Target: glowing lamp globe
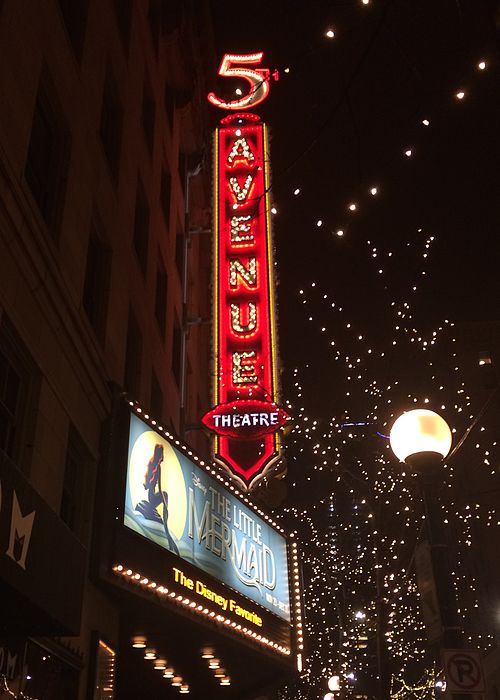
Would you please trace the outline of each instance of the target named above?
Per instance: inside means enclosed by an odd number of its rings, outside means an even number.
[[[340,677],[338,676],[331,676],[328,680],[328,686],[329,690],[333,691],[334,690],[340,690]]]
[[[404,413],[394,422],[390,434],[390,445],[397,458],[402,462],[409,462],[421,455],[433,456],[440,461],[448,455],[452,444],[452,433],[447,423],[441,416],[434,412],[426,409],[416,409]]]

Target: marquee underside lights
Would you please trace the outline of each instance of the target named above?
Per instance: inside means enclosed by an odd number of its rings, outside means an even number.
[[[288,414],[277,405],[277,381],[273,268],[270,218],[267,134],[266,127],[254,113],[236,113],[224,117],[215,133],[214,254],[214,408],[202,418],[203,422],[214,434],[214,457],[244,489],[250,489],[280,458],[280,430],[289,420]],[[237,102],[226,103],[210,95],[211,103],[225,109],[245,108],[263,100],[269,89],[269,70],[238,68],[234,64],[251,65],[260,64],[262,53],[245,56],[225,56],[221,65],[220,75],[245,78],[251,84],[251,93]]]
[[[276,641],[254,629],[247,627],[241,617],[232,616],[220,613],[215,606],[198,602],[191,597],[181,594],[178,590],[168,587],[149,578],[118,562],[112,568],[113,574],[120,577],[123,581],[136,586],[156,596],[161,600],[170,601],[216,624],[231,628],[235,632],[286,657],[292,653],[289,647]]]

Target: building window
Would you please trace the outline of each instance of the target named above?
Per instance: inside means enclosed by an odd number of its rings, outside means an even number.
[[[187,168],[187,158],[186,154],[179,150],[178,159],[178,167],[180,182],[183,194],[185,195]]]
[[[142,125],[146,142],[150,155],[153,155],[154,141],[155,119],[156,108],[153,93],[149,79],[145,76],[143,91],[142,114]]]
[[[148,254],[149,232],[149,223],[150,215],[145,193],[142,184],[138,182],[136,201],[135,219],[134,224],[133,244],[143,275],[146,276]]]
[[[142,352],[142,338],[138,323],[132,310],[130,308],[129,312],[126,351],[125,363],[124,384],[126,390],[132,395],[138,398],[140,390],[140,375]]]
[[[65,467],[60,509],[60,517],[81,541],[85,542],[88,535],[89,514],[87,506],[88,501],[87,494],[88,481],[91,463],[88,452],[79,436],[74,428],[70,427],[67,446]]]
[[[83,307],[91,324],[99,338],[103,341],[105,334],[106,319],[111,265],[111,251],[99,235],[94,224],[91,230],[88,242],[86,266],[82,302]]]
[[[161,419],[163,414],[163,403],[164,399],[162,390],[156,374],[153,369],[152,375],[151,392],[151,399],[150,404],[151,412],[156,419]]]
[[[115,0],[113,2],[117,24],[125,53],[128,53],[131,32],[132,10],[132,0]]]
[[[104,84],[99,132],[102,145],[114,180],[118,183],[119,175],[123,122],[123,110],[114,81],[109,73],[108,74]]]
[[[175,243],[175,259],[176,265],[180,280],[183,281],[184,267],[184,246],[185,242],[184,237],[184,233],[182,229],[178,227]]]
[[[163,339],[165,334],[167,305],[168,283],[168,276],[166,271],[159,250],[159,255],[156,280],[155,305],[155,316]]]
[[[171,176],[169,171],[165,168],[162,169],[161,179],[160,196],[161,206],[167,228],[169,225],[170,209],[171,187]]]
[[[181,381],[181,364],[182,342],[182,329],[180,324],[176,315],[175,315],[173,332],[172,351],[172,370],[178,387],[180,387]]]
[[[59,0],[59,5],[66,30],[73,48],[74,53],[79,61],[82,54],[84,42],[88,10],[88,0]]]
[[[35,698],[78,698],[78,688],[80,673],[76,660],[74,666],[69,659],[70,655],[65,648],[64,660],[52,650],[53,643],[48,642],[46,647],[30,639],[26,643],[22,668],[22,677],[15,689],[19,691],[17,695],[6,692],[4,697]],[[4,690],[3,683],[1,687]]]
[[[149,7],[148,18],[154,51],[156,55],[158,54],[161,23],[161,4],[160,0],[150,0]]]
[[[116,652],[102,640],[99,640],[97,651],[95,681],[93,700],[113,700],[115,696],[115,674]]]
[[[165,107],[167,118],[169,123],[170,129],[173,129],[173,122],[175,110],[175,92],[173,88],[168,82],[165,87]]]
[[[15,445],[18,422],[17,418],[20,410],[20,399],[22,380],[17,368],[12,364],[8,356],[0,348],[0,444],[1,448],[9,457],[13,458]]]
[[[33,419],[36,413],[34,397],[36,389],[36,373],[33,361],[19,339],[10,323],[5,318],[0,328],[0,450],[14,461],[23,471],[28,472],[27,456],[23,452],[23,447],[31,442],[30,434],[34,429]]]
[[[60,112],[54,108],[54,101],[49,98],[49,92],[46,88],[47,79],[43,78],[37,95],[25,168],[25,178],[42,216],[50,230],[55,233],[59,220],[69,159],[70,142],[68,133],[60,116]]]

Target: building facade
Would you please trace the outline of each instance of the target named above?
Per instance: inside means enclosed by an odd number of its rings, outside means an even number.
[[[216,72],[208,3],[153,0],[47,0],[41,3],[7,0],[0,4],[0,90],[3,108],[0,117],[0,549],[0,698],[62,699],[167,698],[190,692],[192,697],[268,698],[291,669],[294,656],[293,619],[300,618],[298,553],[281,528],[239,493],[207,460],[210,446],[199,419],[210,407],[211,371],[211,133],[207,83]],[[178,482],[193,501],[183,522],[158,473],[165,454],[176,454]],[[133,428],[137,439],[153,440],[149,461],[140,461],[135,492],[129,490]],[[236,564],[230,552],[230,532],[240,557]],[[273,569],[273,546],[279,551],[280,571]],[[281,596],[270,595],[278,577]],[[261,582],[252,572],[252,566],[261,566]],[[175,517],[177,544],[170,537]],[[246,556],[261,556],[254,565]],[[220,576],[213,558],[220,560]]]
[[[113,698],[112,685],[100,682],[112,671],[120,630],[119,604],[92,578],[91,563],[95,497],[103,478],[102,429],[112,410],[113,395],[125,391],[206,456],[209,443],[198,427],[198,418],[209,406],[210,239],[206,232],[209,222],[210,174],[204,76],[210,53],[205,4],[124,0],[49,0],[35,4],[8,0],[0,4],[1,85],[0,306],[0,578],[2,591],[0,693],[49,698]]]

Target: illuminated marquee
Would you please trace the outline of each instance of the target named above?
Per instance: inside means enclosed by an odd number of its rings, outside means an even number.
[[[256,613],[253,603],[285,622],[290,623],[290,609],[286,539],[265,518],[260,516],[230,490],[173,445],[171,441],[136,416],[131,414],[124,520],[126,527],[155,544],[176,559],[173,569],[175,583],[212,602],[226,611],[240,616],[240,609],[255,614],[254,622],[263,612]],[[215,579],[210,584],[202,572]]]
[[[119,577],[121,584],[133,587],[167,607],[176,606],[197,617],[258,644],[287,658],[295,650],[300,657],[303,649],[302,620],[300,593],[300,557],[292,535],[289,541],[282,528],[219,473],[211,463],[206,463],[134,402],[120,405],[116,420],[121,432],[128,424],[128,452],[123,444],[122,458],[127,460],[122,527],[116,528],[113,546],[112,577]],[[115,522],[116,512],[113,507],[110,516]]]

